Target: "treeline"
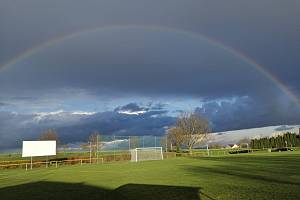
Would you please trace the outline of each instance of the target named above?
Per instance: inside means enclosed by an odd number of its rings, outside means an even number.
[[[300,138],[294,133],[287,132],[285,134],[274,137],[266,137],[258,139],[252,139],[250,145],[252,149],[258,149],[271,148],[290,147],[295,147],[300,146]]]

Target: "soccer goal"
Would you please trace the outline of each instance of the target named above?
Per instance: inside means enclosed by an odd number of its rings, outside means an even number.
[[[138,148],[132,149],[130,150],[131,154],[131,161],[134,162],[142,161],[147,160],[163,160],[163,158],[162,147],[149,147],[145,148]]]

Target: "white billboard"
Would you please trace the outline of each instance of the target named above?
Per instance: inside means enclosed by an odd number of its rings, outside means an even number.
[[[56,155],[56,141],[23,141],[22,153],[22,157],[28,157],[43,156],[47,156]]]

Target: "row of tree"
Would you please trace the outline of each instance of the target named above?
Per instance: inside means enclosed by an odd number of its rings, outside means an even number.
[[[288,133],[282,134],[284,135],[279,135],[275,137],[266,137],[258,139],[252,139],[250,145],[252,149],[257,149],[272,148],[289,147],[293,147],[300,146],[300,138],[294,133],[286,132]]]

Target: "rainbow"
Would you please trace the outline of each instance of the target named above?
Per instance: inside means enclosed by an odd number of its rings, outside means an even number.
[[[205,35],[191,31],[184,30],[170,27],[153,25],[111,25],[109,26],[99,27],[95,27],[81,30],[56,37],[51,39],[32,47],[17,55],[10,60],[6,63],[0,66],[0,71],[10,67],[27,58],[32,56],[40,51],[53,45],[64,41],[87,33],[109,31],[122,29],[135,28],[141,28],[153,30],[157,30],[174,32],[198,39],[204,40],[228,52],[237,57],[256,69],[260,73],[266,77],[269,80],[274,83],[277,87],[281,91],[300,107],[300,100],[288,87],[266,68],[257,62],[253,59],[247,56],[243,53],[223,43]]]

